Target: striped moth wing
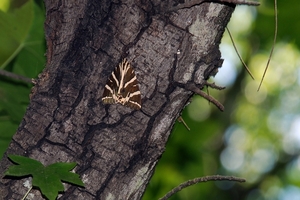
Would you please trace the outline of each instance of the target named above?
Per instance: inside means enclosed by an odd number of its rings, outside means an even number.
[[[116,104],[118,103],[131,108],[134,109],[139,110],[141,107],[141,95],[138,84],[136,76],[134,72],[134,70],[130,64],[126,59],[122,59],[124,60],[116,67],[107,81],[107,82],[104,89],[102,100],[104,104]]]

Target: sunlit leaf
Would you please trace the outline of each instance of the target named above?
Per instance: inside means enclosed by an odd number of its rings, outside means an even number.
[[[6,12],[0,11],[0,25],[1,29],[0,34],[0,68],[4,68],[18,53],[21,50],[32,25],[34,17],[33,4],[33,0],[29,0],[25,3],[11,8]]]

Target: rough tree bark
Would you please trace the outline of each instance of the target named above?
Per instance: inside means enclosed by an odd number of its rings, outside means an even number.
[[[206,3],[199,3],[183,6],[176,1],[145,0],[107,1],[84,0],[80,1],[63,1],[45,0],[46,16],[45,26],[47,46],[47,66],[39,76],[31,95],[31,102],[15,136],[1,163],[0,173],[3,173],[11,163],[6,158],[7,154],[24,155],[38,160],[46,165],[56,162],[78,162],[75,172],[80,174],[85,184],[85,188],[66,185],[66,191],[59,199],[140,199],[153,173],[155,166],[165,149],[165,145],[172,129],[173,125],[193,93],[186,88],[197,85],[201,89],[209,77],[215,74],[222,63],[219,50],[219,44],[226,25],[234,9],[234,4]],[[103,105],[101,101],[104,86],[112,70],[125,57],[131,62],[136,72],[142,96],[142,109],[138,111],[119,105]],[[15,180],[0,179],[0,199],[20,199],[28,191],[23,185],[26,179]],[[38,190],[32,190],[36,200],[42,198]]]

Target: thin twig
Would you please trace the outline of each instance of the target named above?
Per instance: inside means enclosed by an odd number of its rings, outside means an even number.
[[[241,0],[211,0],[214,2],[222,2],[231,3],[239,5],[249,5],[254,6],[258,6],[261,4],[258,2],[253,1]]]
[[[0,75],[1,75],[11,78],[22,81],[28,83],[32,83],[32,79],[28,78],[24,76],[20,75],[10,72],[0,69]]]
[[[274,12],[275,16],[275,26],[274,37],[273,44],[269,57],[267,64],[267,65],[264,72],[260,83],[257,91],[259,91],[263,81],[266,73],[268,69],[269,65],[273,52],[273,51],[275,47],[277,35],[278,24],[277,13],[277,0],[274,0],[274,10],[275,14]]]
[[[31,191],[32,187],[33,186],[31,186],[26,193],[22,199],[23,200],[25,200],[30,191]]]
[[[185,122],[183,118],[181,117],[183,116],[179,116],[177,120],[179,121],[177,122],[182,122],[187,129],[189,132],[190,130],[190,129],[186,123]]]
[[[192,91],[206,99],[210,102],[211,102],[216,106],[220,109],[218,110],[224,111],[224,106],[222,104],[212,97],[208,95],[197,87],[195,84],[188,84],[184,87],[186,87],[186,89]]]
[[[251,76],[254,81],[254,76],[252,74],[244,61],[241,56],[236,46],[230,31],[226,26],[227,33],[228,32],[233,45],[236,52],[240,60],[244,66],[249,75]]]
[[[184,3],[178,4],[175,5],[177,6],[172,6],[166,11],[169,12],[175,11],[180,9],[189,8],[193,6],[198,5],[204,2],[208,2],[223,3],[230,3],[238,5],[244,5],[255,6],[259,6],[260,4],[259,2],[243,0],[189,0]]]
[[[163,197],[158,200],[166,200],[172,196],[172,195],[189,186],[194,185],[201,182],[214,181],[230,181],[243,182],[247,181],[245,179],[231,176],[213,175],[214,176],[209,176],[196,178],[185,182],[174,188]]]
[[[206,93],[199,89],[198,89],[194,91],[196,92],[194,93],[196,93],[206,99],[210,102],[211,102],[218,108],[219,108],[220,111],[224,111],[224,106],[218,101],[211,96],[207,95]]]
[[[210,87],[214,89],[221,90],[225,89],[226,87],[219,86],[217,85],[213,82],[214,83],[210,83],[206,81],[205,80],[205,85]]]
[[[206,85],[206,87],[207,95],[210,96],[209,89],[208,85]],[[208,105],[210,105],[210,101],[208,101]]]

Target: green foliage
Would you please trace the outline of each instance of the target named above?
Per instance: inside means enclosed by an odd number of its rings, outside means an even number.
[[[1,29],[0,36],[0,65],[3,69],[7,63],[14,57],[15,57],[22,48],[23,45],[28,34],[33,21],[33,1],[28,1],[20,7],[13,7],[6,11],[8,12],[3,12],[3,9],[0,13],[0,25]]]
[[[300,30],[300,21],[296,19],[295,14],[299,12],[299,7],[296,0],[292,0],[287,3],[284,1],[277,0],[278,12],[278,21],[279,25],[278,34],[278,41],[286,41],[295,42],[295,43],[299,49],[300,45],[299,34]],[[270,44],[270,41],[272,34],[271,32],[274,30],[274,0],[265,0],[262,5],[258,7],[258,14],[257,19],[260,19],[255,22],[254,30],[252,35],[255,37],[259,37],[259,41],[262,46]]]
[[[18,165],[12,166],[11,165],[4,175],[11,176],[20,177],[27,176],[31,175],[33,177],[32,181],[32,185],[39,188],[43,195],[45,195],[49,200],[56,199],[58,193],[64,191],[63,183],[62,185],[61,181],[62,181],[77,185],[83,187],[85,187],[83,183],[80,179],[78,174],[72,173],[68,171],[72,170],[76,165],[76,163],[61,163],[63,162],[55,163],[45,167],[43,164],[36,160],[21,156],[13,155],[9,155],[8,158]]]
[[[1,29],[0,34],[0,68],[29,78],[34,78],[43,69],[45,61],[44,52],[45,54],[45,43],[43,27],[44,17],[44,13],[42,9],[36,5],[33,0],[23,1],[23,3],[20,1],[2,0],[0,6],[0,25]],[[31,84],[26,84],[16,80],[9,79],[5,77],[0,77],[0,145],[0,159],[8,146],[24,114],[29,101],[29,97]]]

